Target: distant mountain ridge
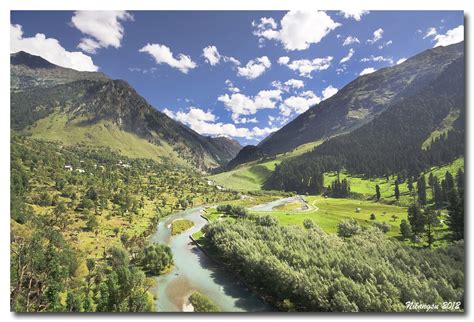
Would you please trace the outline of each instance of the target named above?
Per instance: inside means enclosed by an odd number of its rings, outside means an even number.
[[[326,140],[338,135],[351,132],[369,122],[398,102],[409,96],[439,77],[450,64],[459,58],[464,56],[464,42],[448,46],[432,48],[408,59],[401,64],[381,69],[373,73],[356,78],[332,97],[310,108],[280,129],[261,141],[251,153],[244,149],[240,150],[242,155],[237,155],[236,159],[228,164],[234,166],[240,164],[239,160],[258,160],[262,155],[269,156],[290,151],[303,144],[320,140]]]
[[[100,135],[105,135],[112,141],[120,136],[123,141],[122,131],[134,136],[133,142],[139,142],[141,149],[146,149],[153,145],[160,148],[155,151],[156,156],[166,158],[170,157],[182,159],[202,170],[208,170],[224,164],[233,158],[242,147],[237,141],[221,137],[215,138],[203,136],[155,109],[124,80],[113,80],[101,73],[89,72],[80,72],[54,65],[40,57],[23,52],[11,54],[11,128],[17,130],[29,131],[39,137],[46,138],[53,137],[58,140],[74,143],[74,137],[68,136],[69,132],[78,133],[77,142],[100,144]],[[48,133],[48,127],[42,128],[41,125],[49,120],[50,130],[54,125],[55,133]],[[125,144],[127,149],[133,155],[133,144]],[[123,146],[125,142],[113,142],[112,146]],[[63,120],[64,124],[58,126],[58,120]],[[140,143],[137,139],[145,140]],[[62,140],[67,136],[68,140]]]

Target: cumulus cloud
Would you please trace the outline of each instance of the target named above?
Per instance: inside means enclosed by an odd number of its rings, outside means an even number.
[[[228,56],[224,56],[219,53],[216,46],[208,46],[204,48],[203,49],[203,55],[207,63],[208,63],[212,66],[216,65],[216,64],[220,63],[221,60],[225,62],[229,62],[234,64],[236,65],[240,65],[240,61],[239,61],[233,57]]]
[[[284,84],[290,87],[295,88],[303,88],[304,86],[304,82],[302,80],[292,79],[288,79]]]
[[[338,91],[339,90],[331,85],[327,86],[322,92],[323,98],[323,100],[325,100],[336,94]]]
[[[170,117],[188,126],[195,131],[203,135],[220,136],[228,136],[242,138],[252,139],[256,137],[263,137],[278,129],[266,127],[265,128],[253,127],[254,128],[237,127],[231,123],[216,122],[218,118],[210,111],[205,111],[197,107],[190,107],[187,112],[182,111],[174,112],[168,109],[164,109],[163,112]],[[255,119],[246,119],[244,123],[253,123]]]
[[[17,25],[10,25],[10,52],[13,53],[20,51],[24,51],[34,55],[40,56],[52,63],[62,67],[71,68],[80,71],[97,71],[98,67],[93,62],[92,58],[80,52],[70,52],[63,48],[57,39],[51,38],[47,38],[43,33],[38,33],[33,37],[24,37],[21,25],[15,24]]]
[[[446,46],[460,42],[464,40],[464,27],[463,25],[459,25],[458,27],[449,30],[444,34],[438,34],[434,37],[434,41],[437,43],[433,46],[435,47],[442,46]]]
[[[376,71],[376,69],[372,67],[369,67],[364,69],[360,72],[359,76],[361,76],[365,75],[370,74]]]
[[[371,55],[370,57],[366,57],[361,59],[361,62],[386,62],[392,64],[393,64],[393,59],[391,58],[386,57],[382,56],[377,56]]]
[[[373,36],[372,39],[368,39],[366,43],[373,44],[382,39],[384,31],[382,28],[379,28],[373,32]]]
[[[328,33],[341,25],[333,21],[329,15],[322,11],[289,11],[280,21],[280,27],[278,30],[278,25],[273,18],[262,17],[259,22],[252,23],[255,29],[253,34],[261,39],[275,40],[280,41],[285,49],[289,51],[298,50],[305,50],[312,44],[319,43]]]
[[[350,49],[347,55],[340,60],[341,65],[343,63],[344,63],[348,62],[352,57],[355,52],[354,49],[350,48]]]
[[[239,119],[241,115],[251,115],[255,114],[258,110],[263,109],[271,109],[276,107],[277,102],[281,101],[281,97],[282,91],[277,89],[275,90],[263,90],[253,97],[245,95],[241,93],[225,94],[218,97],[218,101],[223,102],[225,107],[232,113],[232,119],[235,120]]]
[[[369,11],[365,10],[341,10],[341,15],[342,15],[347,19],[351,18],[357,21],[360,21],[363,15],[369,14]]]
[[[399,61],[398,59],[396,63],[397,65],[402,63],[406,61],[408,59],[406,58],[400,58]]]
[[[289,79],[283,83],[279,81],[273,81],[271,84],[273,87],[285,92],[289,92],[292,89],[300,89],[304,87],[305,85],[303,81],[301,80],[293,79]]]
[[[265,71],[271,67],[271,63],[268,57],[267,56],[264,56],[257,58],[254,60],[250,60],[245,66],[237,68],[237,75],[249,79],[254,79],[258,77],[264,73]]]
[[[188,56],[183,54],[182,53],[178,55],[178,58],[175,58],[169,47],[159,44],[148,44],[138,51],[143,52],[150,54],[154,59],[157,64],[166,64],[181,71],[182,73],[186,74],[192,69],[196,68],[197,64]]]
[[[278,62],[277,60],[278,64],[283,65],[289,64],[288,63],[290,60],[290,58],[286,56],[281,56],[283,57],[279,57]]]
[[[378,46],[379,49],[383,49],[383,48],[388,46],[392,44],[393,42],[394,41],[390,40],[388,41],[387,41],[383,43]]]
[[[79,48],[86,52],[93,54],[100,48],[105,48],[109,47],[119,48],[124,34],[124,30],[122,22],[129,20],[133,20],[133,16],[129,13],[125,11],[75,11],[71,20],[72,25],[89,37],[84,37],[78,45]]]
[[[300,76],[310,78],[312,78],[311,73],[315,71],[320,71],[328,69],[331,65],[331,62],[333,58],[332,56],[326,56],[328,57],[316,58],[312,60],[305,59],[290,61],[289,57],[280,57],[278,61],[280,64],[285,65],[292,70],[298,72]]]
[[[227,86],[227,88],[230,92],[235,93],[241,92],[240,91],[240,89],[238,87],[234,86],[233,82],[231,80],[227,79],[225,82],[225,83]]]
[[[291,96],[285,99],[279,107],[280,113],[283,116],[287,117],[294,113],[300,114],[304,112],[314,105],[318,104],[321,100],[321,98],[317,96],[314,92],[310,91],[306,91],[297,95]]]
[[[360,43],[359,39],[357,37],[349,36],[344,39],[343,46],[351,45],[352,44],[356,43]]]
[[[424,36],[423,35],[423,39],[425,39],[429,37],[436,36],[437,34],[436,28],[432,27],[431,27],[429,28],[428,28]]]
[[[203,49],[203,55],[205,58],[207,63],[208,63],[212,66],[218,64],[221,58],[221,57],[216,47],[217,46],[208,46]]]

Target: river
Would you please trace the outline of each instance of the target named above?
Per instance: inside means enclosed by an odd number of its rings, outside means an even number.
[[[258,312],[271,311],[272,307],[265,303],[238,281],[235,277],[212,261],[197,247],[190,240],[189,236],[198,231],[208,222],[199,215],[203,207],[197,207],[173,214],[162,219],[158,225],[156,232],[152,237],[152,241],[169,245],[172,250],[175,264],[172,271],[156,278],[157,285],[154,291],[157,297],[156,306],[158,312],[176,312],[185,311],[187,306],[187,299],[192,292],[197,290],[208,297],[220,307],[223,312]],[[195,226],[182,234],[171,237],[169,226],[172,221],[181,218],[185,218],[194,222]]]

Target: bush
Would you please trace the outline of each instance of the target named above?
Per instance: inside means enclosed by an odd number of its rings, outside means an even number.
[[[141,264],[145,271],[158,275],[171,265],[173,264],[173,258],[171,250],[169,246],[161,244],[153,243],[145,248],[142,257]]]
[[[198,292],[193,292],[189,299],[190,302],[193,306],[195,312],[220,312],[220,308],[206,296]]]
[[[388,232],[389,230],[390,232],[390,224],[389,226],[386,222],[378,223],[380,222],[375,222],[374,225],[376,228],[381,230],[384,234]]]
[[[270,215],[265,215],[263,216],[259,216],[256,221],[258,225],[265,226],[274,226],[278,224],[278,219]]]
[[[304,218],[303,224],[306,229],[309,229],[314,228],[315,224],[313,220],[308,218],[306,218],[305,220]]]
[[[348,220],[346,220],[338,224],[337,229],[337,233],[339,237],[350,237],[360,232],[361,231],[361,227],[359,225],[356,220],[352,219]]]

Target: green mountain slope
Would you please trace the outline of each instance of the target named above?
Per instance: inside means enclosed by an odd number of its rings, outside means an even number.
[[[335,136],[351,132],[369,122],[389,108],[408,97],[439,77],[452,62],[459,58],[464,56],[464,42],[444,47],[439,47],[425,51],[413,57],[398,65],[381,69],[373,73],[359,77],[340,90],[337,94],[313,107],[259,143],[258,147],[253,149],[252,153],[237,156],[235,161],[231,161],[231,165],[235,166],[241,160],[248,161],[257,159],[264,155],[274,155],[288,151],[305,143],[328,139]]]
[[[100,73],[85,73],[56,66],[39,57],[20,52],[11,56],[11,127],[15,130],[28,132],[37,137],[46,138],[69,144],[84,143],[109,146],[129,156],[142,157],[157,159],[181,159],[204,171],[224,164],[234,157],[241,148],[236,141],[225,138],[214,138],[201,135],[153,108],[124,80],[113,80]]]
[[[283,163],[279,166],[266,183],[266,188],[315,193],[322,190],[322,172],[344,170],[349,173],[371,177],[385,176],[395,174],[415,176],[429,167],[448,163],[464,154],[465,100],[464,56],[460,57],[449,64],[437,78],[391,106],[373,120],[350,133],[336,137],[326,141],[311,152]],[[425,143],[453,114],[458,117],[450,122],[451,130],[432,141],[428,149],[423,148]]]

